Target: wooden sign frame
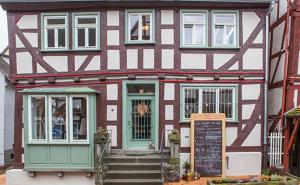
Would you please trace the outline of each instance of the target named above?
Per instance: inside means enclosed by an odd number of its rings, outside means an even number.
[[[225,129],[226,117],[224,113],[219,114],[213,113],[202,113],[200,114],[192,114],[190,119],[191,123],[190,135],[191,153],[191,169],[193,173],[194,171],[195,166],[194,162],[195,156],[194,157],[195,147],[194,139],[195,137],[194,132],[195,126],[194,122],[197,121],[221,121],[222,123],[222,173],[222,177],[225,177],[226,175],[225,164],[226,166],[226,156],[225,158],[226,152],[226,133]]]

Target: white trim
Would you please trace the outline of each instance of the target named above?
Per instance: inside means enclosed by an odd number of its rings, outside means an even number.
[[[68,138],[69,132],[69,110],[68,103],[69,105],[68,96],[66,95],[49,95],[48,102],[48,110],[49,128],[49,134],[50,138],[49,142],[52,143],[61,143],[66,144],[64,143],[69,143],[69,136]],[[53,97],[54,98],[57,97],[64,97],[66,100],[66,115],[65,118],[66,116],[65,124],[66,122],[65,128],[66,126],[66,139],[53,139],[52,136],[52,105],[51,101]]]
[[[48,137],[48,127],[47,110],[47,96],[43,95],[29,95],[28,98],[28,138],[29,143],[47,143]],[[34,97],[42,97],[44,98],[45,106],[44,104],[45,111],[44,109],[45,113],[44,115],[45,117],[45,139],[32,139],[32,120],[31,115],[32,117],[31,103],[32,98],[36,98]]]
[[[128,29],[127,32],[128,41],[131,42],[144,42],[142,41],[152,42],[153,40],[153,25],[154,27],[153,20],[153,13],[145,12],[128,12],[128,15],[127,20],[128,18],[127,24],[128,22],[127,29]],[[145,15],[149,15],[150,17],[150,39],[148,40],[143,40],[142,37],[142,16],[144,16]],[[139,22],[138,29],[138,40],[131,40],[131,26],[130,22],[131,16],[138,16],[138,24]]]
[[[89,100],[89,96],[87,95],[71,95],[69,96],[70,100],[69,102],[70,118],[70,143],[74,143],[87,144],[89,143],[89,130],[90,126],[89,121],[89,107],[90,103]],[[83,140],[74,140],[73,135],[73,98],[80,97],[86,98],[86,112],[87,132],[87,139]]]

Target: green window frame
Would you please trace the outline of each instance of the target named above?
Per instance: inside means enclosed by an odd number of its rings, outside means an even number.
[[[212,13],[212,44],[214,48],[235,48],[239,47],[239,11],[223,10],[213,10]],[[222,36],[223,34],[223,40],[221,44],[217,44],[216,41],[216,35],[217,31],[216,28],[217,26],[221,28],[222,26],[224,30]],[[216,18],[217,15],[221,16],[225,16],[225,18],[231,16],[233,17],[233,22],[227,21],[229,22],[224,21],[220,22],[217,21]],[[233,30],[232,28],[234,34],[233,38],[233,42],[232,44],[227,42],[229,39],[225,38],[228,37],[228,33],[227,32],[230,27],[233,27]]]
[[[72,15],[73,45],[73,50],[100,50],[100,12],[86,12],[88,13],[83,12],[79,12],[77,13],[73,13]],[[85,37],[84,38],[84,46],[79,46],[78,41],[78,34],[79,30],[83,31]],[[92,21],[92,19],[95,19],[95,23],[79,23],[78,19],[85,19],[88,21]],[[91,37],[92,32],[90,31],[95,31],[94,39],[93,41],[93,37]],[[91,41],[92,42],[96,43],[93,46],[93,43],[91,45]]]
[[[155,10],[152,10],[146,9],[144,10],[126,10],[125,13],[125,43],[128,44],[148,44],[155,43]],[[137,32],[138,30],[137,37],[138,37],[137,40],[135,40],[131,39],[131,33],[130,29],[131,21],[131,16],[136,16],[138,19]],[[148,25],[144,25],[143,27],[143,16],[150,16],[150,22],[148,27]],[[148,31],[147,28],[149,29],[149,41],[147,38],[147,40],[142,38],[142,34],[143,30],[146,30],[146,32]],[[149,27],[150,25],[150,29]]]
[[[185,122],[189,121],[190,113],[223,113],[232,115],[225,120],[229,121],[234,122],[238,120],[238,98],[237,85],[203,85],[185,84],[181,86],[180,94],[181,93],[180,99],[181,103],[180,110],[181,111],[180,118],[181,122]],[[207,105],[209,107],[203,107]],[[228,93],[228,95],[225,94]],[[226,111],[228,112],[223,112]]]
[[[65,51],[69,49],[69,21],[68,14],[66,13],[42,13],[41,16],[41,38],[42,36],[41,43],[41,49],[44,51]],[[50,36],[53,40],[53,43],[49,43],[49,40]],[[55,23],[54,24],[54,20],[59,21]],[[51,24],[49,20],[53,20]],[[64,44],[64,46],[60,46],[60,44]],[[59,22],[63,20],[63,23]]]
[[[180,13],[180,28],[181,36],[180,43],[180,47],[185,48],[183,47],[190,48],[204,48],[208,46],[208,11],[198,10],[181,10]],[[187,43],[185,40],[185,28],[186,26],[190,26],[192,30],[192,43]],[[196,29],[197,26],[202,26],[203,35],[202,36],[203,43],[196,43],[195,38],[198,33]],[[196,22],[192,21],[188,22],[185,21],[185,16],[203,16],[203,20],[201,21]]]

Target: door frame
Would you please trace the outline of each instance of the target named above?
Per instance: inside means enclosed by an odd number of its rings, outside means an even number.
[[[154,101],[155,110],[154,115],[155,113],[154,126],[155,126],[154,133],[154,138],[155,150],[158,150],[159,148],[159,101],[159,81],[155,80],[137,80],[133,81],[125,80],[122,84],[122,149],[127,150],[128,150],[127,139],[127,134],[128,136],[127,129],[127,111],[128,103],[127,105],[128,99],[128,85],[133,84],[152,84],[155,86]]]

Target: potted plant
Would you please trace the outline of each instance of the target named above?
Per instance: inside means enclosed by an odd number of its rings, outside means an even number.
[[[185,161],[183,165],[184,172],[183,179],[189,181],[191,181],[193,178],[193,174],[191,172],[191,164],[187,161]]]

